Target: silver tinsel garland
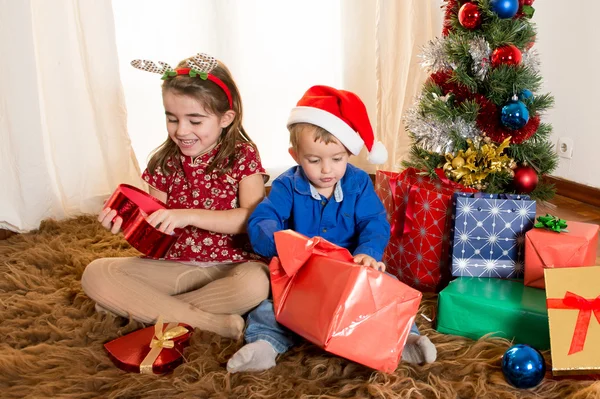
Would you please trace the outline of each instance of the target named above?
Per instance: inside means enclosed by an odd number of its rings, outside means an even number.
[[[536,49],[530,49],[522,52],[522,65],[528,68],[536,73],[540,73],[540,65],[541,65],[540,61],[539,54]]]
[[[466,139],[470,138],[476,140],[482,133],[476,126],[474,122],[470,123],[460,118],[450,121],[441,121],[429,115],[423,115],[418,109],[418,105],[408,110],[404,118],[406,128],[413,136],[415,145],[430,152],[441,154],[454,153],[455,149],[455,144],[451,138],[450,132],[454,132],[460,136]],[[420,98],[417,103],[420,103]]]
[[[453,65],[448,62],[448,58],[445,49],[446,39],[438,36],[437,38],[430,40],[426,45],[422,47],[422,53],[418,56],[422,59],[421,64],[422,67],[431,73],[433,73],[444,70],[453,69]]]
[[[489,43],[482,37],[478,37],[469,42],[469,52],[472,58],[473,62],[472,70],[475,76],[481,81],[485,79],[488,72],[490,68],[491,49]]]

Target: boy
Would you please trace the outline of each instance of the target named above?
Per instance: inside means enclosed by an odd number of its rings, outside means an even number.
[[[277,256],[273,233],[286,229],[291,229],[309,237],[320,236],[350,251],[356,263],[384,271],[386,266],[380,261],[390,236],[390,228],[384,207],[375,192],[369,174],[347,163],[350,154],[358,155],[364,145],[368,148],[370,163],[384,163],[388,154],[380,142],[374,142],[374,136],[364,104],[355,94],[325,86],[314,86],[308,90],[292,111],[288,120],[290,135],[290,154],[297,164],[274,180],[269,196],[260,203],[249,218],[247,231],[255,252],[266,257]],[[272,302],[267,299],[249,314],[245,334],[246,344],[228,361],[227,370],[233,373],[243,371],[260,371],[273,367],[278,354],[286,352],[296,339],[295,335],[276,322]],[[402,355],[403,360],[414,364],[434,362],[436,356],[436,348],[427,337],[420,335],[414,324]]]

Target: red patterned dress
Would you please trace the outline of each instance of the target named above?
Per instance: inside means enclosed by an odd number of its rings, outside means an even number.
[[[215,168],[210,174],[206,174],[206,168],[220,149],[220,144],[207,153],[194,158],[182,155],[168,160],[167,164],[175,170],[167,176],[159,167],[153,172],[145,170],[142,177],[148,184],[159,191],[167,193],[167,207],[173,209],[231,210],[239,207],[238,194],[240,181],[249,176],[256,174],[266,174],[255,146],[241,141],[235,148],[236,159],[229,173],[218,175],[219,168]],[[223,234],[208,231],[192,226],[176,230],[180,237],[164,258],[185,262],[239,262],[262,259],[252,251],[246,234]]]

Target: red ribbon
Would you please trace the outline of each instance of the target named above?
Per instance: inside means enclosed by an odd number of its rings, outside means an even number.
[[[405,206],[405,211],[403,217],[398,219],[398,224],[402,223],[403,227],[403,234],[408,234],[412,229],[414,223],[415,207],[415,198],[416,192],[418,188],[417,184],[412,184],[410,187],[407,199]],[[398,227],[396,230],[397,231],[401,230]]]
[[[594,299],[590,300],[584,298],[571,292],[567,291],[564,298],[560,299],[547,299],[547,305],[548,309],[578,309],[579,312],[572,339],[568,355],[579,352],[583,350],[592,314],[592,312],[600,324],[600,295]]]
[[[396,190],[397,182],[402,176],[402,174],[391,177],[388,176],[388,183],[390,188],[391,194],[391,198],[393,205],[394,211],[397,207],[397,203],[395,199],[396,195]],[[391,236],[397,236],[398,227],[400,226],[400,222],[396,219],[397,220],[392,220],[391,227]]]

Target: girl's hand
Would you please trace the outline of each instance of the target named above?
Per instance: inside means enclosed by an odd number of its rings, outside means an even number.
[[[182,228],[190,225],[191,217],[194,210],[184,209],[159,209],[150,215],[147,219],[148,223],[155,227],[160,231],[166,234],[172,234],[175,228]]]
[[[385,270],[385,264],[382,262],[377,262],[375,259],[368,255],[364,254],[359,254],[355,256],[354,257],[354,262],[359,264],[365,266],[371,267],[382,272],[386,271]]]
[[[98,220],[102,225],[105,228],[110,231],[114,234],[116,234],[120,232],[123,220],[120,216],[117,216],[117,211],[108,207],[101,210],[98,216]]]

